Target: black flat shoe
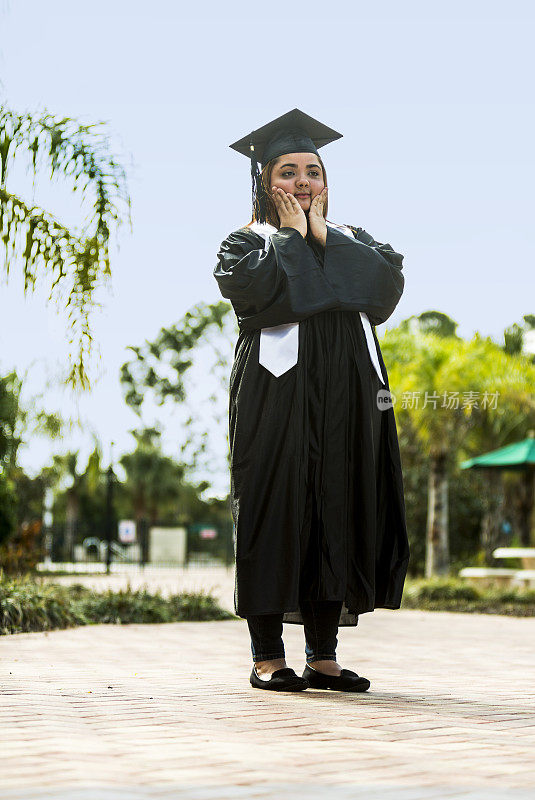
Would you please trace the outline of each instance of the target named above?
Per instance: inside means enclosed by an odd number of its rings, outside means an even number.
[[[346,691],[357,692],[366,691],[370,686],[369,680],[348,669],[341,669],[341,676],[333,676],[322,673],[307,664],[304,669],[302,677],[308,681],[310,688],[325,689],[331,689],[341,691]]]
[[[266,680],[259,677],[254,664],[250,677],[250,682],[253,687],[258,688],[279,691],[301,691],[308,688],[309,684],[306,679],[297,675],[294,670],[288,667],[282,668],[273,672],[270,679]]]

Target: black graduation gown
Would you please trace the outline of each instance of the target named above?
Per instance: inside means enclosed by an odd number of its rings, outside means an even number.
[[[231,510],[234,523],[235,582],[234,605],[237,616],[283,612],[283,621],[304,624],[298,605],[301,598],[343,601],[339,625],[357,625],[359,614],[380,607],[399,609],[409,560],[401,463],[393,406],[381,411],[376,404],[376,391],[390,386],[374,328],[373,335],[385,386],[372,366],[359,310],[366,313],[372,326],[388,320],[403,293],[402,255],[374,240],[364,229],[350,227],[355,239],[329,226],[325,248],[286,226],[272,234],[267,251],[262,236],[245,227],[232,232],[221,244],[214,273],[222,295],[233,303],[239,327],[229,387],[229,434],[231,462]],[[258,362],[261,328],[299,321],[298,362],[278,378]]]

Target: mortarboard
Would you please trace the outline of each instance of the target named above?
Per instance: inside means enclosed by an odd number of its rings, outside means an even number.
[[[301,152],[310,152],[319,155],[317,149],[342,137],[341,134],[296,108],[275,119],[229,146],[233,149],[251,159],[252,201],[256,220],[261,223],[266,222],[266,200],[265,191],[260,178],[259,161],[262,169],[270,160],[286,153]]]

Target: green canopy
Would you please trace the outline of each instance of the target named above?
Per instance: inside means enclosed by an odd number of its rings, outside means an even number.
[[[500,448],[462,462],[460,466],[462,469],[471,468],[492,468],[513,469],[520,470],[535,467],[535,437],[531,435],[526,439]]]

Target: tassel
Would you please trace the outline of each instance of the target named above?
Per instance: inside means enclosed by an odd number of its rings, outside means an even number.
[[[251,155],[251,168],[252,190],[252,205],[254,217],[256,221],[262,224],[267,222],[266,194],[262,183],[260,170],[254,152],[254,144],[250,143]]]

